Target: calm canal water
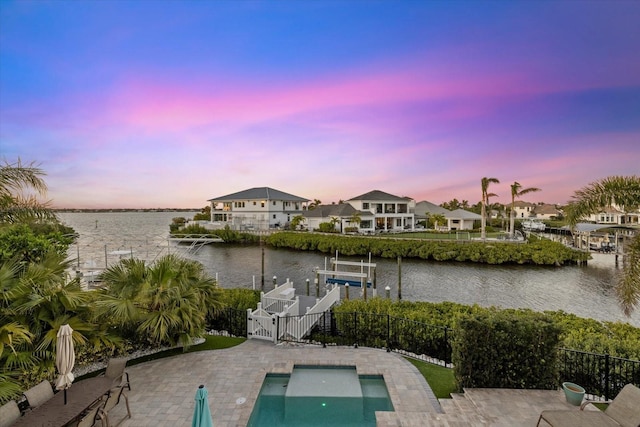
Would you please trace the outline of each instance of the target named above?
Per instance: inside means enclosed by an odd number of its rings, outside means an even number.
[[[594,259],[584,266],[550,267],[518,266],[494,266],[478,264],[444,263],[403,259],[401,271],[402,298],[409,301],[454,302],[511,308],[528,308],[536,310],[562,310],[582,316],[603,320],[624,321],[640,327],[640,313],[636,312],[631,318],[626,318],[617,306],[613,287],[622,271],[614,265],[613,255],[594,253]],[[94,266],[100,268],[117,262],[125,251],[133,252],[133,256],[150,261],[168,252],[181,254],[201,262],[209,273],[217,276],[221,286],[229,288],[240,287],[260,289],[262,280],[262,252],[259,246],[233,246],[221,244],[206,245],[197,251],[187,251],[188,246],[169,244],[167,238],[172,217],[192,218],[195,212],[170,212],[128,213],[59,213],[60,219],[80,234],[78,244],[69,251],[74,259],[80,254],[80,267]],[[323,268],[329,255],[270,248],[266,247],[264,259],[265,290],[273,289],[273,275],[279,284],[290,278],[300,294],[306,292],[306,279],[311,281],[311,293],[315,294],[313,268]],[[376,272],[378,295],[384,295],[385,286],[391,287],[391,298],[398,299],[398,265],[396,260],[373,258],[377,266]],[[343,260],[368,262],[363,258],[339,257]],[[350,293],[352,298],[361,291],[352,287]]]

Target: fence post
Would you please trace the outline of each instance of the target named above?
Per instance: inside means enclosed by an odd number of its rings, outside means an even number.
[[[444,331],[445,345],[445,365],[451,363],[451,350],[449,345],[448,336],[448,329],[445,325]]]
[[[387,352],[389,352],[391,351],[390,344],[390,338],[391,334],[390,327],[390,316],[391,315],[387,314]]]
[[[605,354],[605,400],[610,400],[611,393],[610,392],[610,356],[609,354]]]
[[[356,312],[354,312],[354,324],[355,340],[354,347],[357,348],[358,346],[358,316],[357,318],[358,313]]]

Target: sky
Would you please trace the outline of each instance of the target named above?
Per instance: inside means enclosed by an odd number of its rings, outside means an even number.
[[[270,187],[307,199],[333,203],[376,190],[439,204],[456,198],[474,204],[481,200],[481,178],[497,178],[501,183],[491,185],[492,202],[510,203],[513,182],[542,190],[522,197],[524,201],[566,204],[577,190],[608,176],[640,174],[640,1],[541,1],[315,0],[304,1],[148,0],[21,1],[5,0],[0,1],[0,158],[5,163],[34,162],[46,173],[47,197],[56,208],[202,208],[211,199],[255,187]]]

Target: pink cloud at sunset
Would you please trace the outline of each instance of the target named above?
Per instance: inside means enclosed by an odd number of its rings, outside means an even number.
[[[604,7],[596,2],[573,3],[492,2],[375,2],[365,8],[357,1],[297,3],[241,2],[87,2],[80,6],[68,0],[48,1],[0,2],[0,126],[0,156],[7,160],[37,161],[46,172],[52,200],[58,207],[202,207],[209,198],[264,185],[303,197],[329,202],[347,199],[374,189],[436,203],[457,199],[477,203],[481,177],[498,177],[502,182],[491,189],[506,203],[512,181],[543,189],[530,200],[566,204],[575,190],[605,176],[640,174],[640,58],[640,32],[633,17],[640,17],[640,4],[620,1]]]

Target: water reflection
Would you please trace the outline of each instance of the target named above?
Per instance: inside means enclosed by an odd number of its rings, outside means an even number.
[[[594,254],[594,259],[585,267],[492,266],[481,264],[444,263],[404,259],[402,263],[402,299],[438,302],[451,301],[467,304],[548,310],[561,310],[596,319],[628,321],[636,326],[640,326],[640,309],[628,320],[621,312],[616,302],[614,286],[622,271],[614,267],[613,254]],[[70,257],[75,258],[78,252],[82,261],[93,261],[100,267],[117,262],[119,257],[105,256],[105,250],[132,249],[135,256],[150,261],[170,251],[185,253],[185,247],[169,246],[167,240],[169,225],[175,216],[192,218],[194,213],[182,212],[66,213],[59,216],[80,234],[78,244],[70,250]],[[262,283],[261,270],[262,252],[260,246],[232,246],[219,244],[206,246],[196,253],[188,253],[188,257],[200,261],[211,275],[217,274],[222,286],[252,288],[254,278],[259,289]],[[314,267],[324,267],[325,254],[292,251],[265,247],[265,289],[272,289],[272,279],[275,274],[280,284],[287,278],[292,279],[299,292],[306,292],[306,279],[310,281],[313,294]],[[398,268],[396,260],[373,259],[378,265],[376,278],[379,295],[384,295],[384,287],[389,285],[393,299],[397,298]],[[368,261],[359,257],[340,257],[345,260]],[[357,290],[351,290],[351,297],[357,295]]]

